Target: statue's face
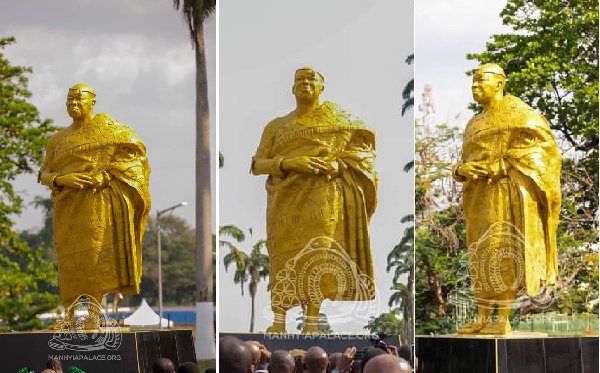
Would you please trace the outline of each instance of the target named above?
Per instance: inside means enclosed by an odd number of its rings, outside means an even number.
[[[83,118],[89,115],[92,111],[92,109],[95,104],[95,99],[91,93],[77,89],[71,89],[68,94],[66,103],[67,111],[70,117],[74,119],[78,119]]]
[[[496,75],[492,73],[487,73],[484,71],[478,71],[473,75],[472,90],[473,99],[477,102],[482,104],[488,102],[495,97],[496,93],[498,89],[502,89],[502,83],[500,79],[496,77]]]
[[[306,69],[304,70],[298,70],[295,75],[295,78],[293,88],[293,94],[302,102],[308,102],[312,101],[317,100],[323,89],[323,83],[319,75],[313,70]]]

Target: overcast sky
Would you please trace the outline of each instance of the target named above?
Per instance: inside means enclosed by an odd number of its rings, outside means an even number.
[[[241,247],[248,252],[253,242],[265,238],[266,176],[253,176],[249,174],[250,161],[258,145],[263,128],[270,120],[294,110],[295,100],[291,93],[294,71],[301,66],[312,66],[325,76],[325,89],[321,99],[335,102],[367,123],[377,136],[377,169],[380,175],[379,204],[371,224],[371,242],[376,270],[376,283],[379,293],[379,300],[360,305],[349,302],[327,302],[323,308],[335,332],[361,332],[369,317],[389,310],[387,304],[393,277],[385,271],[387,254],[399,242],[403,229],[400,224],[401,217],[413,211],[413,176],[402,171],[402,166],[413,158],[413,120],[411,111],[405,118],[400,115],[401,90],[413,76],[413,68],[404,62],[413,49],[413,2],[409,0],[387,0],[372,2],[344,0],[261,1],[225,0],[220,2],[219,17],[219,146],[225,156],[225,167],[219,171],[219,224],[233,224],[243,229],[252,228],[254,233]],[[248,295],[241,299],[239,286],[233,284],[233,267],[225,274],[222,265],[219,269],[220,331],[248,331],[250,299]],[[258,289],[256,325],[255,331],[264,331],[270,324],[270,304],[266,283],[262,282]],[[354,306],[364,306],[369,312],[365,315],[351,315]],[[288,323],[288,332],[296,332],[295,323]]]
[[[15,36],[18,42],[2,51],[13,65],[32,66],[33,74],[28,74],[32,95],[31,101],[39,109],[42,118],[51,118],[57,126],[67,126],[72,122],[65,109],[67,89],[77,83],[88,83],[96,90],[97,100],[94,112],[109,114],[133,129],[146,144],[151,168],[150,187],[153,215],[157,209],[164,209],[186,200],[190,205],[178,209],[173,213],[184,218],[194,227],[195,221],[194,207],[195,199],[194,185],[195,107],[195,61],[187,27],[169,0],[68,0],[45,1],[22,0],[0,2],[0,37]],[[212,133],[212,145],[215,150],[216,76],[216,22],[213,16],[205,25]],[[24,175],[17,180],[16,188],[29,202],[35,195],[50,196],[47,188],[36,183],[36,175]],[[42,212],[29,206],[17,221],[17,230],[42,226]],[[213,176],[213,201],[215,185]]]
[[[502,25],[499,15],[507,0],[488,0],[484,1],[472,0],[420,0],[415,2],[415,104],[419,105],[425,84],[431,85],[436,106],[436,123],[446,123],[464,126],[473,113],[467,107],[472,100],[471,91],[471,77],[466,75],[466,71],[475,68],[480,64],[476,61],[468,61],[466,57],[467,53],[477,53],[485,50],[485,43],[491,41],[491,35],[506,32],[510,29]],[[418,119],[424,114],[416,109],[415,115]]]

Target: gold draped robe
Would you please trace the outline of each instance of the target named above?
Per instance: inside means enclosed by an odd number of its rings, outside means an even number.
[[[560,179],[561,157],[547,120],[518,98],[506,94],[498,107],[482,113],[470,120],[465,129],[461,163],[455,166],[454,176],[460,181],[464,181],[463,192],[463,210],[466,223],[467,244],[469,248],[470,276],[476,298],[497,299],[499,294],[517,294],[525,292],[532,296],[538,294],[542,285],[555,284],[557,269],[556,233],[561,200]],[[456,173],[456,169],[466,162],[485,162],[489,170],[496,170],[499,175],[491,179],[466,180]]]
[[[375,137],[373,132],[365,128],[363,121],[353,118],[334,104],[326,102],[312,111],[294,119],[278,118],[267,125],[254,158],[265,158],[307,156],[320,157],[328,161],[338,161],[339,174],[331,177],[321,174],[289,173],[285,175],[270,175],[266,183],[267,194],[267,245],[270,263],[271,293],[272,305],[288,309],[302,304],[310,298],[317,304],[326,298],[333,300],[366,300],[374,298],[373,266],[368,229],[368,224],[376,206],[377,176],[373,168],[373,160],[375,156]],[[306,248],[312,245],[315,249]]]
[[[96,114],[90,123],[59,140],[41,167],[51,173],[65,174],[75,172],[97,175],[105,171],[111,178],[107,186],[96,189],[53,188],[51,198],[54,204],[53,221],[54,242],[57,252],[61,297],[64,303],[72,302],[80,295],[112,292],[137,295],[142,272],[141,261],[142,239],[151,204],[148,188],[150,169],[146,156],[145,146],[134,131],[105,114]]]

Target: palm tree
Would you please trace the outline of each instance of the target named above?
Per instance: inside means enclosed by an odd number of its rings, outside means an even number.
[[[395,303],[401,303],[402,312],[405,325],[404,329],[407,343],[412,337],[413,331],[414,299],[414,214],[405,215],[401,220],[402,223],[413,223],[412,225],[406,228],[400,242],[396,245],[387,257],[387,272],[394,268],[394,275],[393,280],[395,293],[389,298],[390,306]],[[408,273],[408,280],[406,285],[400,283],[400,276]],[[404,297],[404,301],[400,302],[401,301]]]
[[[379,316],[372,316],[367,324],[362,329],[368,330],[370,334],[375,334],[384,333],[389,336],[401,335],[405,335],[404,326],[401,320],[396,316],[396,310],[393,309],[388,312],[380,314]],[[408,341],[402,340],[404,345]]]
[[[405,344],[412,344],[412,334],[410,334],[412,330],[412,320],[411,313],[413,308],[409,306],[410,300],[409,292],[406,285],[401,283],[395,283],[391,290],[395,291],[391,295],[389,299],[388,305],[392,311],[396,312],[399,311],[402,313],[402,342]],[[397,306],[396,309],[392,307]]]
[[[257,292],[258,284],[261,279],[266,279],[269,275],[269,260],[268,255],[261,253],[262,248],[266,248],[266,240],[262,239],[253,245],[250,255],[245,253],[233,245],[224,245],[229,247],[230,251],[227,255],[225,255],[223,261],[226,272],[231,264],[235,263],[236,268],[234,276],[234,283],[240,284],[242,296],[244,294],[244,284],[248,281],[251,300],[251,312],[250,333],[254,332],[255,308],[255,297]]]
[[[238,243],[242,243],[245,239],[245,235],[243,231],[239,228],[233,225],[219,226],[219,246],[224,247],[230,249],[235,247],[235,245],[229,241],[224,238],[228,236],[234,239]],[[248,231],[251,233],[251,230]]]
[[[317,326],[320,334],[332,334],[333,330],[330,325],[328,321],[327,315],[323,313],[318,314]],[[304,328],[306,306],[303,306],[301,312],[296,319],[297,323],[297,330],[302,331]]]
[[[245,241],[245,235],[243,231],[235,226],[231,225],[228,225],[219,227],[219,246],[222,248],[227,248],[230,252],[223,257],[224,264],[226,272],[231,263],[236,263],[236,271],[234,275],[234,284],[240,284],[242,296],[244,295],[244,285],[248,280],[246,272],[245,263],[246,254],[242,251],[232,242],[224,239],[227,235],[232,238],[238,243]]]
[[[414,78],[407,83],[402,92],[402,97],[404,101],[401,108],[401,114],[404,116],[405,113],[414,106],[414,94],[413,96],[414,88]],[[409,65],[413,64],[414,58],[414,53],[412,53],[406,58],[405,62]]]
[[[269,275],[269,259],[268,255],[261,253],[261,249],[266,247],[266,240],[262,239],[253,245],[252,251],[247,261],[246,266],[248,272],[250,276],[249,288],[250,292],[252,305],[251,310],[251,315],[250,332],[252,333],[254,329],[255,311],[255,298],[259,281],[261,279],[265,280]]]
[[[176,10],[181,9],[184,20],[188,26],[192,46],[195,51],[196,71],[196,299],[198,312],[197,317],[197,341],[210,341],[214,340],[212,323],[205,321],[212,320],[213,306],[212,242],[211,221],[211,202],[210,185],[211,173],[210,150],[210,126],[205,51],[203,27],[203,21],[216,10],[216,0],[173,0],[173,4]],[[210,359],[215,357],[214,345],[210,343],[196,343],[196,351],[198,359]]]

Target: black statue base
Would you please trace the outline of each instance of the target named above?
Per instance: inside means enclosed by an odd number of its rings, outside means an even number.
[[[599,366],[598,359],[599,337],[538,337],[517,332],[507,337],[484,337],[451,335],[430,337],[426,336],[416,336],[416,353],[418,360],[418,373],[454,372],[469,373],[561,373],[568,372],[579,373],[598,372]]]
[[[66,334],[47,331],[16,333],[0,333],[0,356],[2,356],[2,372],[17,372],[22,368],[27,367],[36,372],[42,371],[46,361],[52,358],[61,360],[64,372],[68,367],[75,366],[91,372],[145,373],[151,371],[151,366],[155,359],[162,357],[170,358],[177,368],[180,363],[191,361],[196,363],[196,359],[191,330],[170,330],[166,331],[150,330],[119,331],[108,333],[95,333],[91,332]]]
[[[220,337],[231,335],[245,341],[250,340],[254,340],[262,343],[268,350],[273,351],[279,349],[287,350],[298,349],[307,350],[313,346],[318,346],[322,348],[329,354],[335,352],[343,352],[346,348],[354,346],[359,351],[363,348],[373,345],[369,335],[345,334],[312,335],[294,334],[275,334],[253,333],[220,333]],[[399,346],[399,338],[396,336],[385,338],[384,342],[395,346]]]

